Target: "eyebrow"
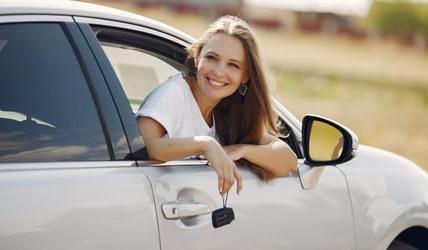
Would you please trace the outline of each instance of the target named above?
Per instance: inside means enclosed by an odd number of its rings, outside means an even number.
[[[233,58],[229,60],[237,63],[242,66],[243,64],[243,63],[236,59],[233,59]],[[216,56],[221,56],[219,54],[213,51],[209,51],[205,54],[210,54],[210,53],[215,55]]]

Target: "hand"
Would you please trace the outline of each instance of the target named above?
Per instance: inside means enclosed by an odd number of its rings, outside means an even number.
[[[226,193],[230,190],[234,183],[236,178],[237,184],[237,191],[238,195],[242,188],[242,179],[236,166],[234,162],[227,154],[223,149],[218,142],[213,139],[208,142],[208,143],[206,148],[203,153],[206,158],[210,163],[210,164],[215,170],[217,174],[218,178],[218,187],[219,191],[222,195]]]
[[[242,157],[243,159],[246,153],[246,149],[245,145],[241,144],[236,144],[232,145],[224,146],[223,148],[230,158],[234,161],[240,160]]]

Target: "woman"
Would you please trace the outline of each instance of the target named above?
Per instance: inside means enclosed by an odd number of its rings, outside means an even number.
[[[189,69],[187,74],[173,76],[150,93],[137,113],[138,123],[151,159],[166,161],[195,156],[201,156],[207,159],[218,175],[218,189],[221,195],[228,192],[236,179],[238,195],[242,188],[242,179],[234,161],[244,161],[262,179],[266,181],[296,169],[298,159],[288,145],[276,137],[278,133],[271,108],[266,79],[253,33],[246,22],[236,17],[228,16],[219,19],[212,24],[200,39],[189,48],[187,62]]]

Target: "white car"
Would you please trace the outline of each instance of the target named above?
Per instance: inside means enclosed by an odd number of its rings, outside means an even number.
[[[285,140],[299,157],[298,170],[264,185],[250,170],[240,166],[244,187],[241,194],[229,193],[228,206],[234,209],[235,220],[223,227],[213,228],[211,212],[223,205],[217,190],[217,177],[206,161],[192,160],[161,162],[149,161],[133,113],[149,91],[172,74],[184,70],[185,48],[195,40],[184,33],[151,19],[115,9],[79,2],[45,1],[2,1],[0,5],[0,249],[10,250],[15,249],[163,249],[214,249],[294,249],[350,249],[361,250],[384,249],[428,249],[428,174],[406,158],[378,149],[360,145],[351,131],[340,124],[321,117],[309,115],[301,123],[276,100],[274,104],[282,130],[290,135]]]

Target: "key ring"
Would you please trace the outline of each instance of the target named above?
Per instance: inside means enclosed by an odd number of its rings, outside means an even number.
[[[223,194],[222,196],[223,202],[223,207],[226,207],[228,196],[228,191],[226,194],[226,198],[225,199]]]

